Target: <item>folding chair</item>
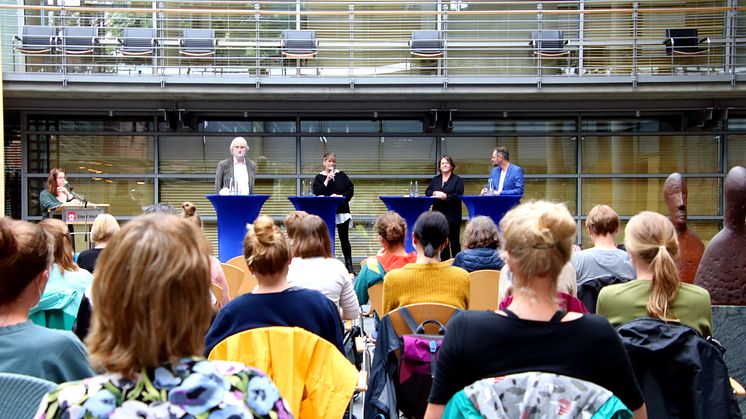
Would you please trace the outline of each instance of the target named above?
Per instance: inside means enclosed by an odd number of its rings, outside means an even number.
[[[39,56],[41,59],[40,71],[45,71],[46,67],[45,58],[52,56],[54,54],[58,39],[57,34],[57,28],[48,26],[23,26],[20,35],[14,35],[13,39],[14,49],[24,55],[29,56]],[[13,55],[13,66],[15,70],[15,55]],[[21,44],[15,45],[16,41]]]
[[[478,270],[470,273],[470,301],[469,310],[497,310],[498,306],[499,284],[500,272],[496,270]]]

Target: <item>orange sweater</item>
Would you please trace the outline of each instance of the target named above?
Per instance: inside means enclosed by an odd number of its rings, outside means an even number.
[[[464,309],[468,309],[470,294],[470,276],[466,271],[460,268],[451,266],[451,260],[434,264],[408,264],[401,268],[387,273],[384,279],[383,304],[383,312],[386,313],[399,307],[417,303],[439,303],[452,305]]]

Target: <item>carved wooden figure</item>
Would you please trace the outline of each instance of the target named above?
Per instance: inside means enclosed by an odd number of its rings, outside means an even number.
[[[696,273],[701,259],[704,252],[704,246],[701,240],[694,231],[687,228],[687,197],[688,191],[686,182],[682,175],[678,173],[672,173],[666,180],[664,184],[664,198],[668,208],[670,218],[675,228],[679,244],[679,255],[677,264],[681,280],[687,283],[694,283]]]

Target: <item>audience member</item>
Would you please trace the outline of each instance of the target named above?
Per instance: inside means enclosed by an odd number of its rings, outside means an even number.
[[[206,355],[216,345],[226,338],[241,331],[270,326],[296,326],[307,330],[323,338],[337,346],[343,352],[341,321],[337,307],[320,292],[291,286],[286,280],[291,260],[291,250],[284,235],[268,216],[260,216],[250,228],[244,240],[244,252],[249,270],[256,277],[258,285],[251,293],[241,295],[233,300],[219,312],[206,337]]]
[[[451,266],[464,268],[467,272],[486,269],[497,270],[502,269],[504,262],[500,257],[498,251],[500,244],[499,233],[495,224],[492,219],[486,216],[478,216],[469,221],[464,231],[463,238],[465,249],[457,254]]]
[[[93,273],[95,269],[96,262],[101,252],[106,246],[111,238],[119,231],[120,227],[115,218],[109,214],[99,214],[94,221],[91,230],[91,239],[95,244],[95,248],[84,250],[78,255],[77,262],[79,267]]]
[[[95,375],[87,360],[85,348],[78,338],[69,332],[55,330],[35,325],[28,320],[29,309],[37,304],[46,285],[53,259],[52,239],[39,226],[26,222],[0,218],[0,271],[2,275],[0,282],[0,371],[37,377],[57,383],[89,377]]]
[[[606,317],[615,326],[632,320],[636,318],[648,316],[662,320],[680,322],[697,330],[704,336],[712,336],[712,315],[710,298],[707,290],[692,284],[682,283],[679,277],[675,259],[678,254],[678,244],[675,229],[670,220],[661,214],[645,211],[631,218],[625,229],[625,245],[636,268],[637,279],[626,283],[611,285],[603,288],[598,297],[596,313]]]
[[[611,391],[631,410],[636,410],[644,417],[643,399],[627,354],[615,330],[601,317],[560,311],[556,300],[557,278],[562,268],[570,259],[572,241],[577,225],[564,205],[540,201],[521,205],[508,212],[501,222],[507,261],[513,273],[514,297],[509,307],[501,311],[464,311],[454,316],[449,322],[446,336],[438,356],[438,362],[425,418],[440,418],[446,404],[455,393],[479,379],[529,371],[537,371],[571,376],[597,384]]]
[[[284,224],[288,238],[290,239],[291,248],[293,239],[298,229],[300,222],[310,214],[304,211],[293,211],[284,218]]]
[[[439,212],[426,212],[419,216],[413,228],[413,242],[416,248],[417,258],[416,262],[408,264],[401,268],[392,270],[384,276],[383,315],[399,307],[417,303],[438,303],[447,304],[468,310],[470,294],[470,278],[468,273],[461,268],[451,266],[451,261],[440,262],[439,254],[446,245],[449,229],[448,222],[443,214]]]
[[[56,219],[44,219],[38,225],[53,238],[54,252],[54,264],[50,270],[49,279],[39,302],[30,312],[30,319],[37,325],[66,330],[72,330],[86,289],[91,286],[93,279],[91,273],[79,267],[73,260],[72,239],[65,223]]]
[[[562,293],[575,298],[577,297],[577,291],[576,272],[572,264],[568,261],[563,267],[558,276],[557,285],[557,293]],[[508,265],[505,265],[500,272],[499,293],[498,301],[504,301],[508,296],[512,295],[513,289],[512,274]]]
[[[319,291],[332,301],[339,308],[342,318],[346,320],[359,317],[360,309],[348,270],[342,262],[332,257],[331,242],[326,223],[319,217],[315,215],[308,215],[298,223],[294,236],[292,248],[293,259],[287,274],[288,285]]]
[[[397,212],[389,211],[378,217],[374,227],[382,247],[376,256],[369,257],[365,260],[359,273],[356,278],[354,286],[360,304],[366,304],[369,300],[368,288],[378,283],[382,283],[387,272],[402,267],[408,263],[414,263],[417,257],[415,252],[406,253],[404,242],[406,235],[406,222]]]
[[[42,403],[47,418],[86,417],[167,417],[179,414],[195,417],[275,417],[287,414],[288,408],[272,381],[260,371],[237,363],[210,361],[201,358],[204,334],[208,327],[212,312],[209,296],[209,248],[207,242],[196,226],[175,216],[159,215],[142,216],[128,222],[112,240],[101,255],[92,292],[94,302],[91,332],[86,341],[89,347],[91,360],[106,370],[104,374],[77,382],[63,384],[51,392]]]
[[[572,262],[577,274],[577,282],[606,275],[613,275],[628,278],[635,278],[635,272],[630,262],[629,255],[616,247],[615,236],[618,231],[620,223],[619,215],[609,206],[601,204],[592,208],[587,217],[586,225],[594,247],[572,254]]]
[[[226,305],[230,300],[227,281],[220,261],[210,253],[210,275],[212,283],[220,287],[223,291],[221,295],[220,307]],[[196,206],[192,203],[187,201],[182,204],[182,212],[181,217],[194,223],[201,231],[202,227],[202,222],[201,218],[196,211]]]

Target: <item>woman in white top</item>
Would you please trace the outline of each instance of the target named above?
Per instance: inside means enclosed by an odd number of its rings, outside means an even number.
[[[292,247],[293,257],[287,277],[288,283],[293,286],[316,290],[322,293],[339,307],[342,319],[353,319],[359,316],[359,305],[348,270],[342,262],[332,257],[331,248],[331,243],[326,223],[319,217],[315,215],[309,215],[300,222],[294,236]]]

